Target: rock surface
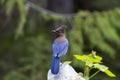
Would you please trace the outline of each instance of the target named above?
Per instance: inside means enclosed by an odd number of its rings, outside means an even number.
[[[86,80],[80,76],[72,67],[72,66],[69,65],[65,63],[64,63],[60,65],[60,70],[58,74],[56,75],[52,74],[50,69],[49,71],[48,72],[47,80]]]

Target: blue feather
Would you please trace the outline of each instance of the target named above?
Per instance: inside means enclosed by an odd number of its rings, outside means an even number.
[[[58,43],[54,43],[52,47],[53,49],[53,56],[57,56],[58,54],[58,57],[62,57],[61,56],[66,54],[68,49],[69,43],[68,45],[68,40],[63,41],[65,42]]]
[[[60,57],[53,57],[52,62],[51,71],[53,74],[57,74],[59,72],[60,62]]]

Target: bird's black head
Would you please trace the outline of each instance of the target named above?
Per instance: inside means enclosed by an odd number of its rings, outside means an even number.
[[[62,25],[58,27],[51,31],[54,32],[57,34],[57,36],[61,36],[64,35],[64,34],[66,27],[65,25]]]

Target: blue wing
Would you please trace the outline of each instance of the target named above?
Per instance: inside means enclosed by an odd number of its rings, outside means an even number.
[[[65,41],[58,43],[54,43],[52,47],[53,49],[53,56],[57,56],[61,57],[61,56],[66,54],[68,49],[69,43],[68,45],[68,40],[65,40]]]
[[[55,44],[52,45],[53,55],[55,58],[59,52],[59,48],[58,48],[57,44],[53,43]]]

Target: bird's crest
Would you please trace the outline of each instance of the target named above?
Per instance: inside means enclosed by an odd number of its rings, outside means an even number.
[[[66,25],[62,25],[58,26],[59,25],[55,26],[55,29],[51,31],[53,32],[60,31],[60,30],[64,30],[68,27]]]

